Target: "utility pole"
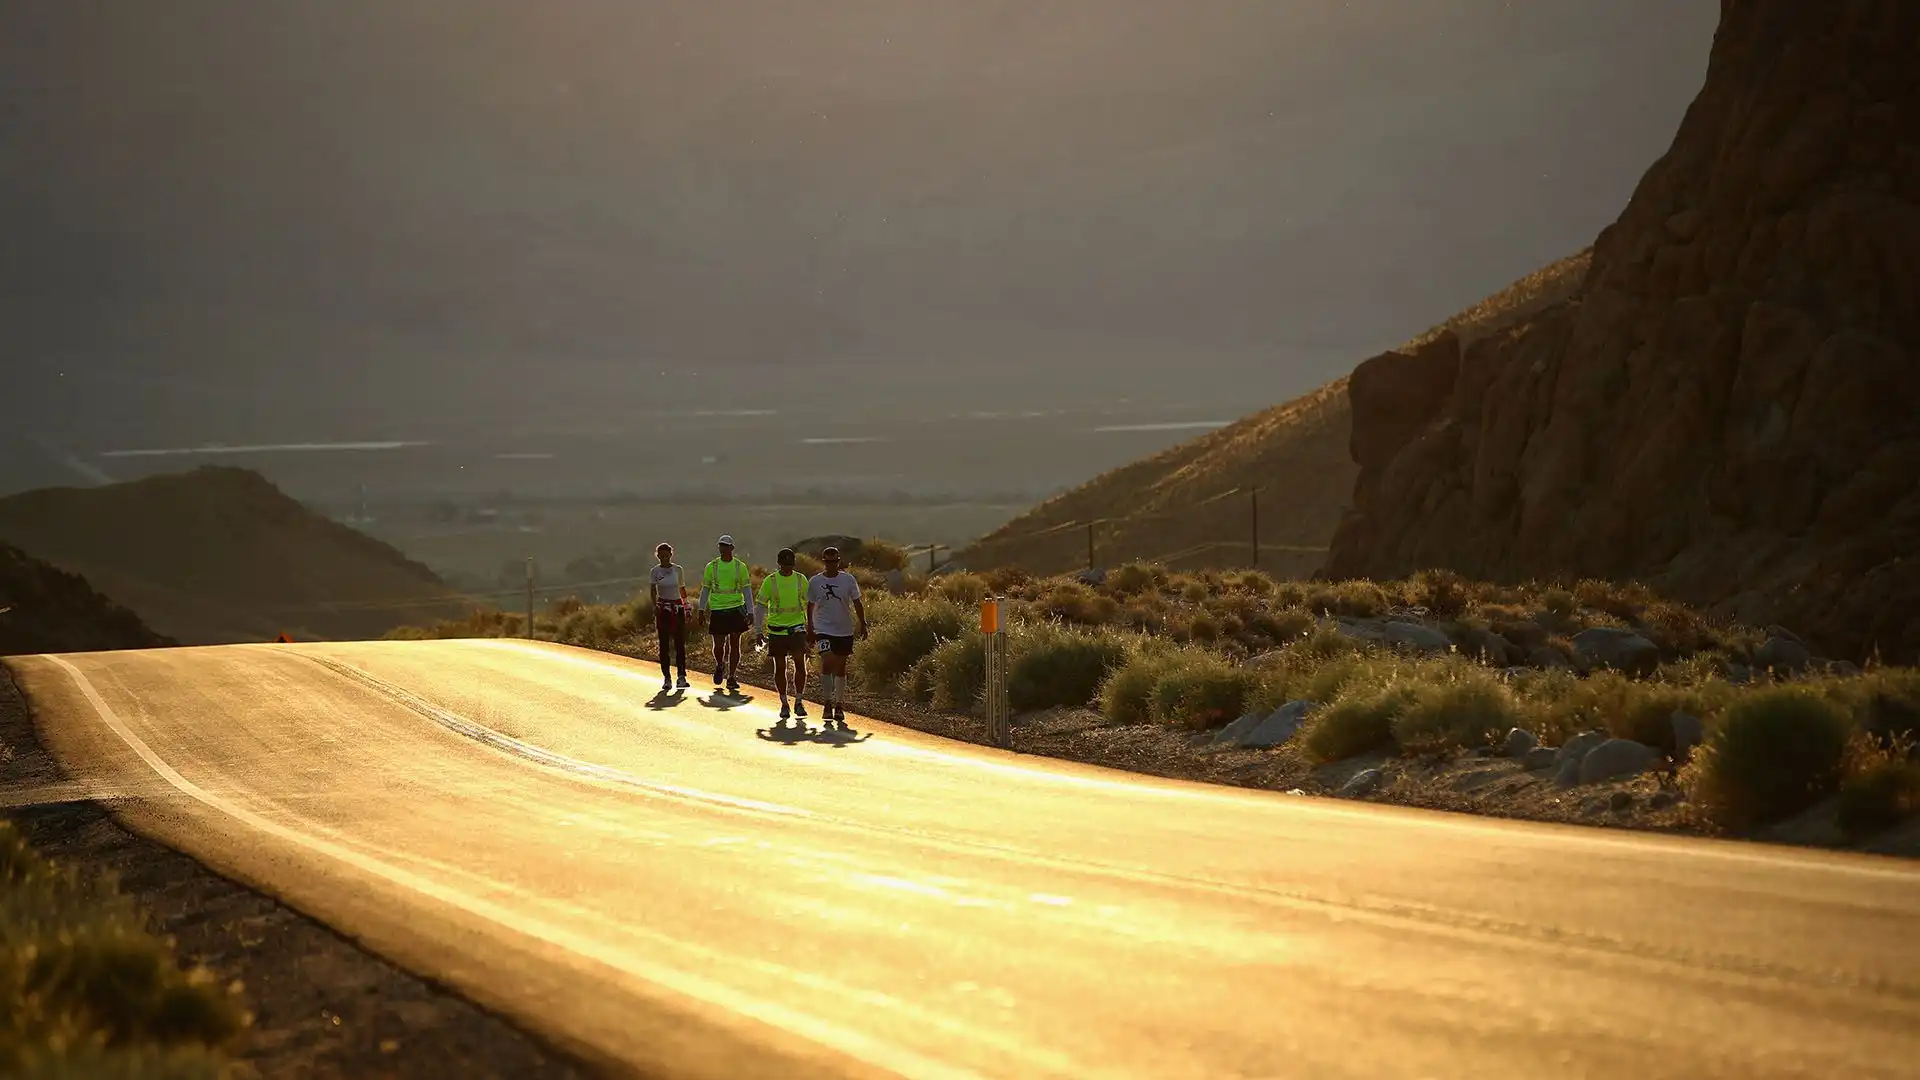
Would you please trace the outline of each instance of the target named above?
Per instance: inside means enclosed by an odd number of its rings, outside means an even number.
[[[535,565],[533,557],[529,556],[526,561],[526,635],[529,640],[535,639],[534,613],[534,599]]]
[[[1087,525],[1087,568],[1090,572],[1095,569],[1095,539],[1094,535],[1095,523],[1090,521]]]
[[[1257,486],[1250,489],[1251,503],[1252,561],[1252,567],[1257,570],[1260,566],[1260,550],[1258,488]]]
[[[930,543],[928,551],[929,567],[928,573],[930,578],[937,569],[937,552],[939,545]]]

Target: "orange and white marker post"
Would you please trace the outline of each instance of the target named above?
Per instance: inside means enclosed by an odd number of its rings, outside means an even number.
[[[989,597],[981,602],[980,610],[985,662],[985,707],[989,740],[995,747],[1010,748],[1010,710],[1007,695],[1007,668],[1006,645],[1001,599]]]

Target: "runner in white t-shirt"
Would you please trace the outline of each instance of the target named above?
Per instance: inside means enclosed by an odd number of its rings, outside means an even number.
[[[650,594],[656,616],[656,626],[659,637],[659,659],[663,675],[663,692],[674,689],[669,651],[670,645],[679,670],[678,688],[688,688],[685,632],[687,605],[687,591],[684,572],[673,560],[673,549],[670,544],[660,543],[655,550],[660,564],[650,570]]]
[[[809,578],[807,590],[807,638],[821,654],[823,722],[837,721],[845,728],[845,718],[842,704],[848,659],[853,650],[856,631],[859,638],[866,638],[868,629],[860,588],[852,574],[841,570],[839,549],[829,546],[820,553],[824,571]]]

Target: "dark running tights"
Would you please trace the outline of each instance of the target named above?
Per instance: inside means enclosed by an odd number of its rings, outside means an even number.
[[[656,605],[656,626],[659,637],[659,658],[663,675],[671,675],[669,644],[672,648],[672,659],[676,661],[680,676],[684,678],[687,674],[685,631],[685,607],[674,605]]]

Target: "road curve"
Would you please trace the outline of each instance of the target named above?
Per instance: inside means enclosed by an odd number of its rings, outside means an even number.
[[[302,909],[596,1062],[646,1075],[1001,1077],[1913,1077],[1920,1072],[1920,866],[1894,860],[1463,817],[1163,781],[966,746],[855,717],[858,741],[768,741],[770,694],[731,709],[697,691],[680,702],[654,700],[658,675],[647,665],[559,646],[481,641],[212,647],[11,659],[50,747],[78,783],[116,795],[131,826]]]

